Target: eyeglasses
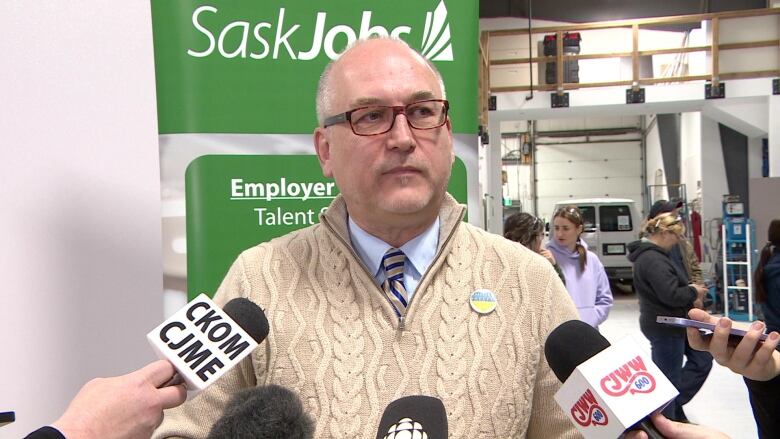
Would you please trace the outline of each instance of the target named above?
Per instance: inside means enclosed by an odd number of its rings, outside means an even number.
[[[393,127],[398,114],[404,114],[410,127],[420,130],[427,130],[441,127],[446,123],[449,106],[448,100],[433,99],[415,102],[404,106],[371,106],[359,107],[343,113],[326,118],[323,123],[323,129],[339,123],[348,122],[354,134],[362,136],[370,136],[383,134],[389,132]]]

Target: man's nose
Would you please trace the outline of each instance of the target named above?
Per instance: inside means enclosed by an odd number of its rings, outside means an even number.
[[[388,135],[388,139],[387,143],[389,148],[397,148],[403,150],[408,150],[414,148],[415,144],[411,126],[404,112],[399,112],[395,114],[395,119],[392,127]]]

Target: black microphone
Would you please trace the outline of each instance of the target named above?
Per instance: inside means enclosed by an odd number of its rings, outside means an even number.
[[[304,412],[302,404],[298,396],[288,389],[277,385],[267,385],[243,390],[236,394],[227,405],[221,417],[212,428],[206,439],[309,439],[313,437],[314,431],[314,424],[311,418]]]
[[[610,342],[590,325],[579,320],[571,320],[563,323],[551,331],[545,343],[544,349],[548,364],[560,382],[565,382],[579,365],[595,356],[610,346]],[[664,439],[664,437],[651,422],[648,415],[627,430],[642,430],[648,435],[649,439]]]
[[[440,399],[430,396],[414,395],[400,398],[390,403],[385,410],[380,421],[376,439],[401,439],[406,438],[413,439],[446,439],[448,435],[448,426],[445,407]]]
[[[227,302],[222,309],[231,318],[259,344],[263,342],[268,335],[270,330],[269,323],[265,314],[259,306],[250,300],[245,298],[234,298]]]

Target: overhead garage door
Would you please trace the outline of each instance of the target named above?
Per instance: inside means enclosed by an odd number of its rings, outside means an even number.
[[[635,200],[639,210],[643,204],[643,170],[641,144],[640,140],[625,140],[604,142],[553,144],[536,144],[536,189],[538,215],[549,220],[555,203],[567,199],[592,198],[627,198]]]

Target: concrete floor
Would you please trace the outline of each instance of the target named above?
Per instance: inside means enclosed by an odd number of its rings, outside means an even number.
[[[745,386],[742,377],[715,363],[713,369],[703,387],[690,403],[684,406],[686,414],[692,422],[714,428],[723,432],[735,439],[752,439],[757,437],[756,429]],[[639,314],[636,295],[616,295],[614,304],[608,319],[600,327],[601,333],[612,343],[628,335],[641,342],[644,349],[649,353],[650,345],[639,330],[638,318]]]

